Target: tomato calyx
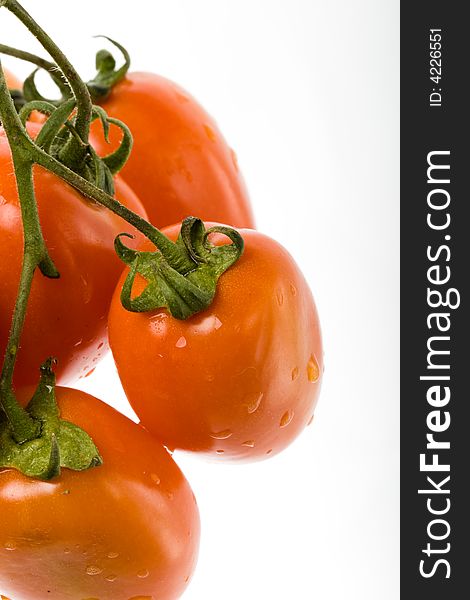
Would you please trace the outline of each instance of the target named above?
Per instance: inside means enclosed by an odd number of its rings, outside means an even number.
[[[93,101],[101,100],[107,97],[115,85],[125,77],[130,67],[131,60],[128,51],[118,42],[104,35],[94,37],[106,39],[122,53],[124,60],[124,64],[116,70],[116,61],[114,57],[108,50],[102,49],[97,52],[95,61],[97,73],[93,79],[87,82],[87,86]]]
[[[243,237],[234,229],[220,225],[206,229],[202,221],[194,217],[187,217],[182,224],[177,242],[162,248],[158,240],[150,239],[159,248],[156,252],[138,251],[129,248],[123,244],[121,237],[132,237],[127,234],[122,234],[115,239],[116,252],[123,262],[129,266],[129,272],[124,282],[121,293],[121,300],[123,307],[132,312],[146,312],[166,307],[174,318],[183,320],[209,307],[215,295],[218,278],[241,257],[244,246]],[[214,233],[220,233],[228,237],[233,243],[216,246],[211,243],[209,236]],[[142,293],[133,298],[133,287],[138,274],[148,282]]]
[[[52,367],[55,361],[49,358],[41,367],[40,381],[31,399],[26,408],[27,412],[38,425],[38,434],[36,438],[23,443],[17,443],[12,434],[10,424],[6,418],[2,420],[0,414],[0,468],[15,468],[27,476],[45,480],[49,480],[60,475],[61,468],[66,468],[78,471],[82,471],[103,464],[102,459],[93,441],[87,433],[73,423],[61,419],[55,396],[55,377]]]
[[[51,156],[64,163],[63,154],[67,146],[70,135],[74,136],[78,144],[81,144],[84,150],[84,156],[81,167],[76,169],[82,177],[110,195],[114,195],[114,181],[113,176],[117,174],[125,164],[131,151],[133,140],[129,129],[123,122],[111,117],[99,106],[93,106],[92,120],[99,119],[102,125],[105,140],[109,142],[109,131],[111,123],[122,130],[122,141],[117,149],[104,157],[99,157],[92,146],[80,140],[73,122],[71,118],[76,107],[76,102],[74,98],[69,98],[62,104],[58,106],[46,100],[32,100],[22,106],[19,112],[19,117],[25,127],[32,112],[37,111],[48,117],[35,140],[36,145]]]

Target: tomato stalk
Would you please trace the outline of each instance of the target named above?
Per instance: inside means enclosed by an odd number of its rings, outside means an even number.
[[[122,52],[124,63],[117,69],[115,57],[107,50],[102,49],[97,52],[95,62],[97,72],[94,78],[85,84],[93,101],[101,100],[107,96],[115,85],[124,78],[130,67],[130,55],[124,47],[116,41],[106,36],[95,36],[107,40]],[[56,64],[32,53],[0,43],[0,53],[9,56],[28,62],[47,72],[51,77],[61,92],[62,98],[58,100],[47,100],[54,104],[59,104],[71,97],[70,89],[61,74]],[[25,80],[23,103],[30,100],[45,100],[39,93],[34,83],[35,72]]]
[[[34,54],[26,51],[3,44],[0,44],[0,54],[2,54],[26,61],[35,65],[48,73],[61,92],[62,97],[60,103],[71,97],[71,92],[68,84],[63,77],[56,64]],[[26,91],[28,96],[34,94],[37,100],[39,95],[34,83],[34,76],[36,72],[35,70],[32,75],[27,79],[29,85],[25,81],[25,85],[28,89],[24,89],[23,92],[19,90],[15,90],[14,101],[18,110],[25,104],[27,100],[32,98],[26,98]],[[40,99],[45,100],[42,97]]]
[[[4,362],[0,379],[0,398],[3,409],[10,423],[14,437],[19,444],[38,436],[38,425],[16,401],[12,388],[13,373],[22,329],[24,324],[28,299],[35,270],[39,266],[44,275],[57,278],[58,273],[48,254],[40,226],[35,198],[32,174],[33,162],[30,157],[30,149],[31,141],[26,134],[10,97],[0,62],[0,116],[10,144],[21,205],[24,236],[24,255],[21,275]]]
[[[7,419],[7,424],[0,414],[0,467],[14,467],[29,476],[44,479],[50,479],[60,474],[61,466],[76,470],[83,470],[103,464],[99,452],[88,434],[76,426],[61,419],[55,399],[55,377],[52,370],[53,360],[49,359],[41,367],[41,377],[36,391],[25,410],[18,402],[13,389],[13,374],[33,279],[37,267],[46,277],[57,278],[59,274],[48,252],[41,229],[33,182],[34,144],[27,134],[17,113],[7,87],[0,61],[0,117],[10,145],[22,215],[24,244],[21,274],[4,361],[0,377],[0,406]]]
[[[50,55],[60,68],[70,87],[77,101],[77,109],[75,121],[75,128],[79,139],[71,136],[69,142],[63,149],[62,160],[76,169],[80,169],[85,159],[92,115],[92,101],[87,87],[83,83],[77,72],[60,49],[44,30],[35,21],[17,0],[1,0],[0,4],[12,12],[38,40]]]
[[[125,161],[122,148],[128,153],[131,147],[131,137],[127,126],[114,119],[109,119],[103,109],[92,106],[88,89],[68,60],[52,40],[35,22],[16,0],[0,0],[0,8],[4,6],[17,16],[36,37],[55,61],[70,87],[74,97],[57,108],[48,102],[37,101],[26,104],[18,115],[7,87],[0,62],[0,115],[11,149],[22,213],[24,234],[24,254],[21,277],[0,382],[1,403],[9,422],[14,440],[20,444],[34,439],[38,434],[38,425],[28,412],[18,405],[12,388],[13,374],[21,333],[25,320],[28,299],[34,274],[38,266],[45,277],[59,277],[58,273],[49,256],[41,231],[33,184],[33,166],[37,164],[61,178],[85,196],[104,206],[118,215],[146,236],[157,248],[159,252],[137,252],[125,247],[120,238],[115,241],[116,252],[130,268],[130,273],[123,288],[122,303],[130,311],[147,311],[165,306],[176,318],[185,319],[209,306],[214,298],[218,277],[239,258],[243,251],[243,240],[238,232],[228,227],[218,226],[206,231],[202,221],[190,216],[183,222],[179,239],[174,243],[155,227],[120,203],[106,191],[106,185],[99,187],[83,176],[76,158],[91,159],[96,173],[96,180],[106,180],[106,173],[115,173]],[[111,155],[100,159],[88,143],[90,123],[97,116],[101,119],[106,133],[110,123],[115,123],[123,129],[125,143]],[[49,116],[35,143],[28,135],[20,117],[26,119],[31,110],[39,110]],[[103,81],[123,76],[129,65],[128,54],[114,42],[123,51],[126,63],[120,70],[115,71],[115,62],[106,55],[101,56]],[[143,293],[137,298],[132,298],[132,286],[138,272],[148,282]],[[65,125],[71,136],[60,152],[51,153],[52,141],[63,134]],[[233,242],[217,248],[210,243],[209,233],[222,233]],[[10,54],[28,58],[25,54],[13,49]],[[92,456],[91,464],[98,464]],[[76,114],[70,117],[75,106]],[[44,63],[50,69],[52,63]]]

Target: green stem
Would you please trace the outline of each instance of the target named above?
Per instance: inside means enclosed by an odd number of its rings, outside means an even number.
[[[67,91],[70,96],[70,88],[69,88],[56,64],[36,55],[32,53],[3,44],[0,44],[0,53],[9,56],[31,63],[44,70],[47,71],[60,90],[64,97],[67,97]]]
[[[51,72],[57,69],[57,65],[32,53],[3,44],[0,43],[0,54],[6,55],[22,60],[29,62],[47,71]]]
[[[119,216],[146,236],[160,251],[170,265],[181,273],[194,269],[194,263],[187,258],[174,243],[155,227],[140,216],[130,210],[114,198],[79,175],[35,145],[34,150],[34,158],[35,162],[61,178],[85,196],[104,206]]]
[[[19,443],[35,438],[38,434],[38,425],[17,402],[12,387],[14,368],[21,334],[25,321],[27,305],[35,269],[40,266],[43,273],[51,277],[57,277],[58,274],[48,254],[40,226],[34,191],[33,176],[33,161],[31,156],[34,145],[24,130],[8,90],[0,61],[0,117],[10,145],[17,183],[23,222],[24,242],[24,251],[22,268],[16,301],[0,379],[0,403],[11,425],[13,436]]]
[[[15,0],[2,0],[3,5],[15,15],[28,29],[38,40],[44,48],[58,65],[68,82],[77,101],[77,112],[75,124],[76,131],[84,144],[87,144],[89,135],[92,112],[92,101],[87,87],[67,58],[55,43],[20,4]],[[83,146],[72,137],[69,145],[64,148],[64,160],[69,164],[79,164],[85,157]]]

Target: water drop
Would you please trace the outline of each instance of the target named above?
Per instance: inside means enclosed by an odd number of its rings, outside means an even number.
[[[103,347],[104,343],[105,342],[101,342],[98,346],[97,349],[99,350]]]
[[[234,434],[228,429],[215,433],[211,433],[210,436],[214,439],[220,440],[224,440],[229,438]]]
[[[83,341],[83,339],[81,339],[73,345],[75,346],[73,347],[77,347],[81,345]]]
[[[137,574],[138,577],[144,579],[142,578],[147,578],[149,575],[149,571],[146,569],[140,570]]]
[[[312,413],[312,415],[307,423],[307,426],[310,426],[312,423],[314,419],[314,415]]]
[[[282,306],[284,302],[284,296],[281,290],[279,290],[276,295],[277,295],[277,301],[279,306]]]
[[[5,550],[12,551],[16,550],[16,544],[12,541],[7,541],[4,546]]]
[[[108,558],[110,559],[114,559],[118,557],[119,555],[119,553],[115,552],[109,552],[107,555]]]
[[[88,371],[85,375],[85,377],[90,377],[88,376],[92,375],[95,370],[95,368],[92,368],[92,369]]]
[[[217,138],[215,133],[214,131],[209,125],[205,124],[204,127],[205,132],[208,138],[213,142],[215,142]]]
[[[292,370],[291,374],[291,378],[293,382],[294,381],[298,378],[299,374],[299,369],[300,368],[296,367]]]
[[[267,455],[268,453],[268,455],[272,453],[272,451],[274,450],[270,449],[266,452]]]
[[[314,382],[318,381],[320,374],[319,366],[315,356],[316,355],[312,354],[307,364],[307,373],[308,379],[310,382]]]
[[[296,296],[297,292],[296,287],[292,284],[290,284],[290,290],[292,295],[295,296]]]
[[[216,453],[219,454],[223,454],[224,452],[224,450],[220,449],[216,450]]]
[[[157,474],[153,473],[150,476],[150,477],[155,484],[159,485],[161,481]]]
[[[254,440],[249,440],[242,443],[242,446],[247,447],[253,448],[255,445],[255,444]]]
[[[282,415],[280,422],[280,427],[283,428],[287,426],[292,422],[294,415],[293,411],[289,410]]]
[[[223,324],[217,316],[214,316],[213,323],[215,331],[216,330],[218,330]]]
[[[182,348],[186,347],[187,343],[186,337],[182,336],[177,340],[176,345],[177,348]]]
[[[71,553],[71,549],[69,548],[65,548],[64,551],[65,554],[67,554]]]
[[[89,565],[86,569],[86,573],[91,576],[95,576],[100,574],[101,572],[102,574],[102,569],[97,566],[93,565]]]
[[[106,576],[106,580],[109,582],[113,582],[117,579],[117,575],[113,574],[109,574],[111,575]]]
[[[261,403],[263,397],[263,393],[261,392],[256,392],[258,393],[253,393],[248,395],[246,398],[246,402],[247,410],[249,414],[252,414],[257,411]]]

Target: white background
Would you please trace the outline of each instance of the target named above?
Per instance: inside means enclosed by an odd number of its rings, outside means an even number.
[[[252,466],[220,466],[176,454],[175,458],[191,482],[199,502],[203,527],[199,565],[184,600],[357,600],[395,600],[398,596],[398,403],[399,375],[398,352],[398,210],[398,0],[190,0],[117,2],[110,0],[72,2],[24,0],[24,5],[40,20],[85,76],[92,75],[94,52],[102,44],[89,38],[101,32],[117,39],[131,50],[134,69],[157,71],[186,87],[213,114],[237,154],[251,193],[259,229],[281,241],[298,261],[314,291],[323,326],[326,368],[324,385],[314,424],[282,455]],[[82,387],[131,415],[110,359]],[[0,30],[3,43],[38,49],[19,26],[1,9]],[[7,60],[7,64],[23,77],[30,71],[25,65]]]

